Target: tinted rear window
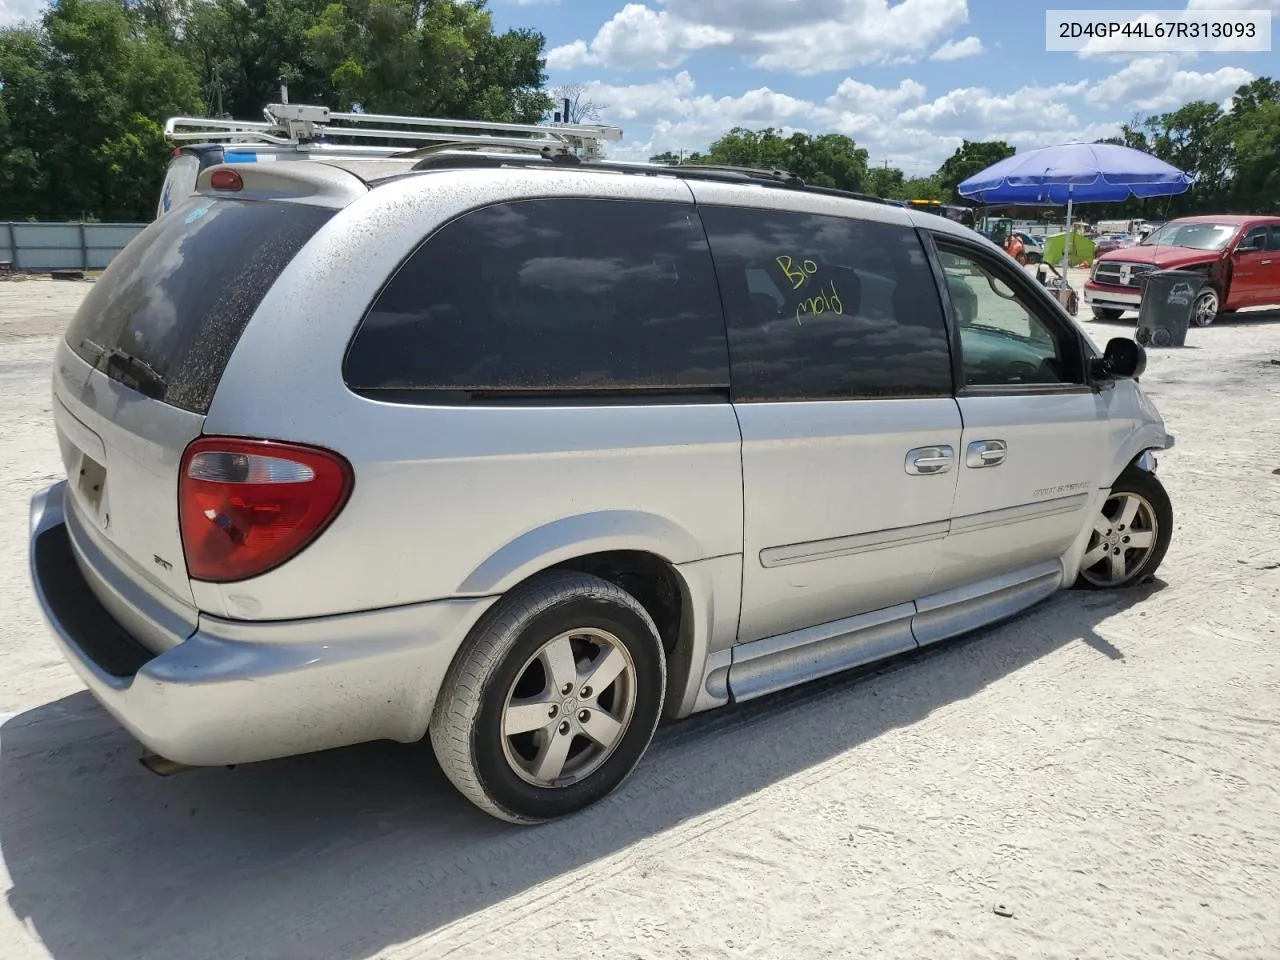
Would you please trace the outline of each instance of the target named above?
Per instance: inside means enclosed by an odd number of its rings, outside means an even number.
[[[728,354],[724,324],[707,242],[692,205],[565,198],[508,202],[474,211],[441,228],[407,260],[372,306],[349,350],[345,370],[348,385],[360,392],[378,391],[379,398],[436,402],[493,399],[707,393],[728,390]]]
[[[92,288],[69,327],[66,340],[76,353],[99,369],[164,402],[201,414],[205,413],[232,352],[254,311],[289,261],[332,215],[334,211],[300,204],[193,197],[175,205],[171,212],[152,224],[114,259]]]

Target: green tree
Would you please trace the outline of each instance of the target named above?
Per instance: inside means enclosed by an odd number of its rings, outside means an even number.
[[[970,141],[966,139],[958,149],[943,164],[936,175],[943,194],[940,199],[955,201],[962,199],[957,190],[958,185],[970,177],[995,163],[1014,155],[1016,149],[1003,141]]]
[[[1267,77],[1260,77],[1238,88],[1232,99],[1231,116],[1236,117],[1247,115],[1252,111],[1270,103],[1280,102],[1280,81]]]
[[[900,199],[914,199],[937,200],[951,199],[949,192],[943,188],[938,173],[929,177],[912,178],[905,181]]]
[[[37,209],[34,198],[43,197],[48,180],[40,167],[38,151],[44,142],[44,123],[49,114],[49,95],[46,51],[42,45],[40,31],[30,26],[0,30],[0,219],[24,217]]]
[[[550,108],[551,101],[544,91],[545,37],[529,29],[513,29],[496,35],[484,0],[195,0],[187,15],[172,18],[183,25],[176,39],[206,84],[206,105],[213,105],[220,92],[225,112],[247,119],[256,118],[266,104],[278,101],[281,81],[288,82],[290,100],[379,113],[429,115],[501,121],[538,122]]]
[[[518,29],[496,34],[484,0],[61,0],[49,8],[38,26],[0,30],[0,216],[150,218],[170,151],[161,128],[167,116],[221,114],[256,120],[266,104],[278,101],[281,80],[289,84],[290,100],[382,113],[426,114],[467,119],[538,122],[552,106],[544,85],[544,38],[534,31]]]
[[[823,134],[815,136],[799,133],[784,137],[774,127],[756,131],[736,126],[711,144],[706,153],[694,161],[755,168],[785,170],[814,185],[857,191],[861,190],[867,177],[867,150],[858,147],[852,139],[838,134]]]
[[[718,164],[766,169],[786,169],[790,153],[789,143],[774,127],[756,131],[741,127],[735,127],[711,144],[703,158],[704,162]]]
[[[882,198],[905,199],[905,181],[903,172],[899,169],[886,166],[869,168],[866,175],[865,186],[866,192]]]
[[[112,0],[63,0],[47,10],[39,27],[0,31],[0,79],[8,126],[0,176],[14,184],[14,190],[0,193],[0,205],[8,216],[76,217],[91,214],[107,218],[146,218],[154,211],[155,199],[168,154],[157,119],[199,109],[199,84],[189,64],[161,33],[147,24],[139,11]]]
[[[695,163],[704,162],[703,156],[699,151],[694,151],[684,154],[682,159],[681,154],[669,150],[649,157],[649,162],[671,165],[676,165],[682,162],[687,163]]]
[[[855,191],[862,191],[868,173],[868,150],[858,147],[851,138],[838,134],[823,134],[812,137],[798,132],[787,140],[789,151],[785,167],[812,185]]]
[[[1146,122],[1152,154],[1197,178],[1193,191],[1172,199],[1170,209],[1181,213],[1199,209],[1220,209],[1230,194],[1229,179],[1234,168],[1235,147],[1225,115],[1218,105],[1202,101],[1193,101],[1174,111],[1150,118]]]
[[[1262,76],[1237,90],[1226,124],[1232,141],[1235,168],[1232,186],[1232,203],[1237,209],[1253,212],[1270,212],[1280,209],[1280,82]]]

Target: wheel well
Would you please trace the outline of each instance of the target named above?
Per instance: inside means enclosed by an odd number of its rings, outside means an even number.
[[[663,648],[669,655],[675,648],[680,637],[683,612],[683,591],[679,575],[669,563],[656,555],[640,551],[613,551],[582,556],[556,565],[553,569],[569,569],[596,576],[615,584],[635,597],[650,615],[658,629]]]

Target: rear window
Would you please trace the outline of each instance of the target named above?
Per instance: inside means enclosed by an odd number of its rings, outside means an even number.
[[[563,198],[514,201],[476,210],[443,227],[409,258],[374,303],[350,347],[344,371],[351,389],[402,402],[461,402],[488,400],[710,395],[727,393],[729,372],[726,335],[709,249],[692,204]]]
[[[272,284],[301,247],[332,217],[334,211],[300,204],[204,198],[196,196],[175,204],[171,212],[152,224],[114,259],[92,288],[69,326],[66,339],[71,349],[96,368],[158,400],[200,414],[206,413],[228,360],[248,322]]]

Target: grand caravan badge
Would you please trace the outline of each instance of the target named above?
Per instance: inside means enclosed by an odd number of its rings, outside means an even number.
[[[1041,488],[1033,491],[1032,498],[1043,498],[1058,497],[1086,491],[1090,488],[1090,483],[1085,481],[1075,483]]]

